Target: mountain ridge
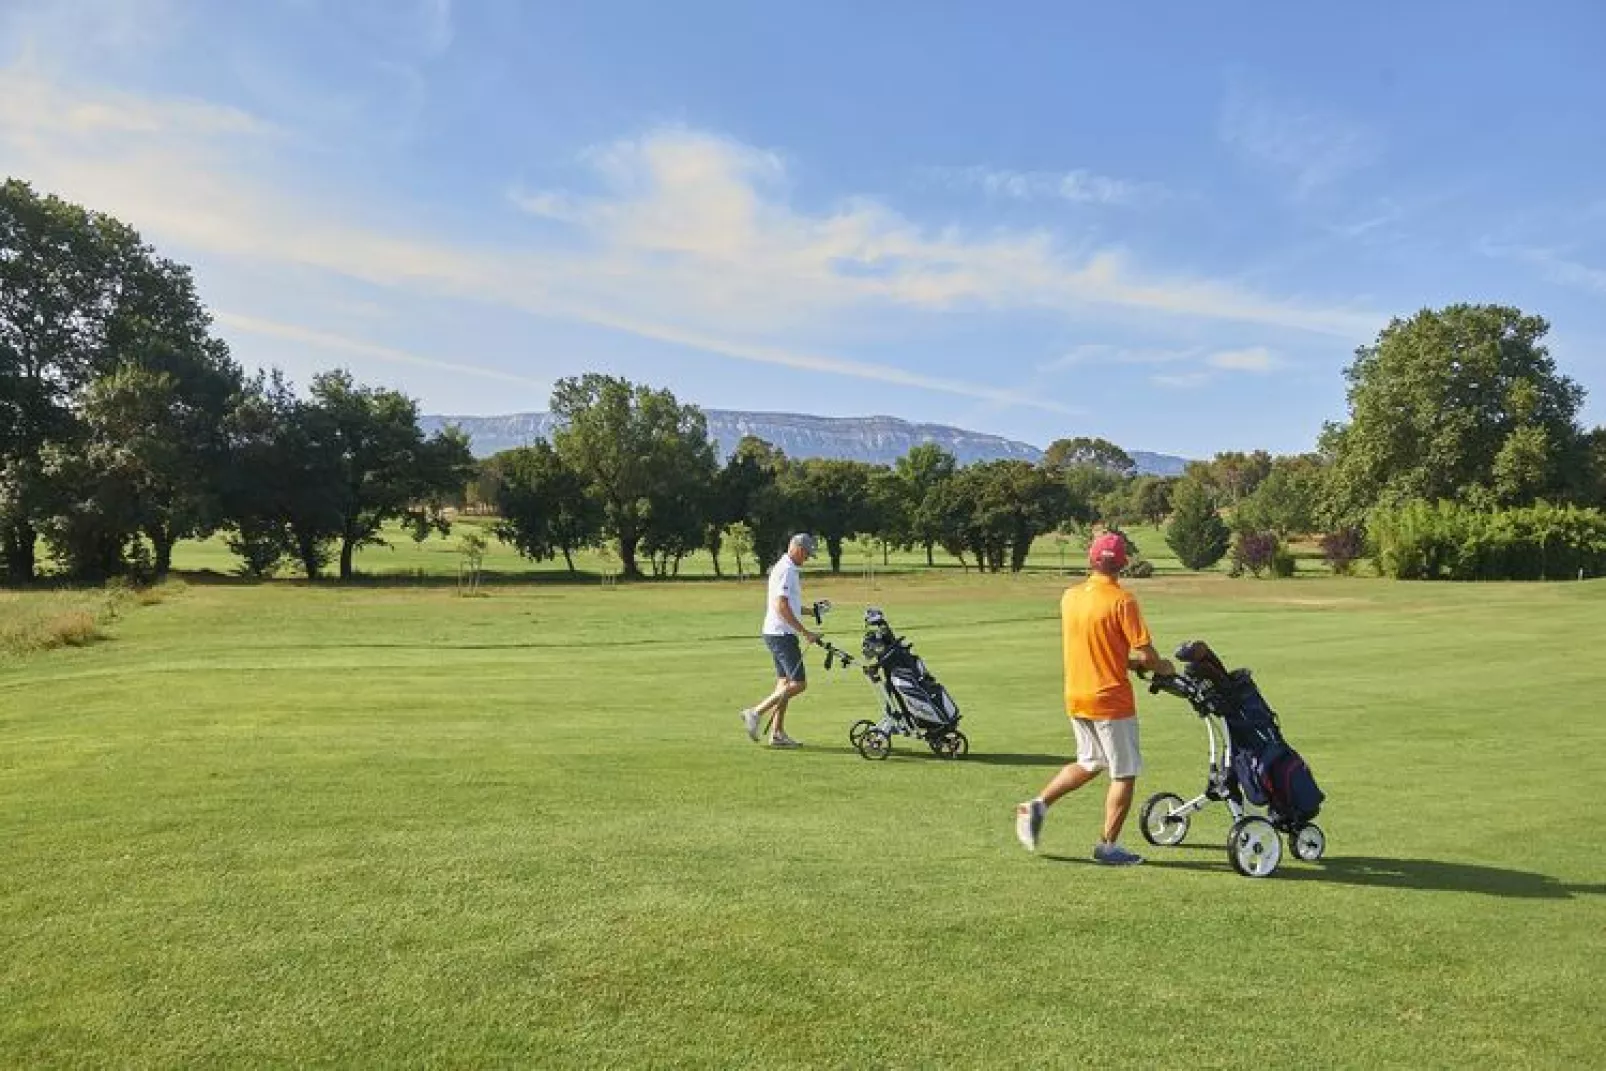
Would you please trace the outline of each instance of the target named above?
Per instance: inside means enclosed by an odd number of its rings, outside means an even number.
[[[920,443],[933,442],[953,454],[961,464],[1003,459],[1040,461],[1044,450],[1030,443],[942,424],[907,421],[893,416],[827,417],[796,413],[704,409],[709,433],[722,460],[745,434],[766,440],[793,458],[834,458],[889,464]],[[483,457],[549,437],[558,423],[548,412],[528,412],[492,416],[422,415],[419,422],[426,434],[454,425],[469,436],[474,456]],[[1139,473],[1147,475],[1180,475],[1188,459],[1149,451],[1128,450]]]

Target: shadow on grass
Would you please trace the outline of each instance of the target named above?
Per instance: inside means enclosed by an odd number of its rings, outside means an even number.
[[[1283,865],[1271,880],[1326,883],[1366,887],[1452,892],[1468,892],[1516,899],[1572,899],[1580,895],[1606,895],[1606,884],[1570,884],[1540,873],[1475,864],[1422,859],[1406,859],[1360,856],[1339,856],[1313,864]],[[1220,862],[1184,861],[1149,856],[1144,866],[1158,869],[1215,872],[1237,877],[1226,858],[1225,845],[1196,844],[1177,846],[1184,849],[1208,850],[1220,853]],[[1090,858],[1044,855],[1052,861],[1096,865]]]
[[[912,745],[901,750],[895,746],[887,760],[864,760],[873,765],[883,762],[910,761],[928,762],[945,765],[984,765],[1058,768],[1065,764],[1065,757],[1043,754],[1015,753],[992,753],[973,750],[966,757],[956,760],[945,758],[925,750],[916,751]],[[806,743],[796,754],[845,755],[858,757],[858,752],[850,746],[824,745]]]

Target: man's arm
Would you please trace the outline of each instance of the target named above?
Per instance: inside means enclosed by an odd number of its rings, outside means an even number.
[[[1167,659],[1163,658],[1151,644],[1132,648],[1128,656],[1128,669],[1145,671],[1160,676],[1176,676],[1175,666]]]
[[[792,628],[810,644],[818,643],[820,638],[818,634],[809,631],[793,612],[789,598],[783,593],[774,600],[775,608],[779,617]]]

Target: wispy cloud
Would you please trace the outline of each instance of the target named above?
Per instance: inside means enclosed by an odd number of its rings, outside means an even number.
[[[1228,94],[1219,123],[1219,134],[1223,142],[1257,165],[1290,180],[1294,199],[1305,199],[1374,164],[1382,155],[1382,140],[1376,132],[1361,123],[1286,100],[1237,87]]]
[[[1493,236],[1484,236],[1475,243],[1476,250],[1485,256],[1521,263],[1536,269],[1541,276],[1552,283],[1596,294],[1606,294],[1606,269],[1581,262],[1563,251],[1552,247],[1508,243]]]
[[[1223,373],[1267,374],[1283,367],[1284,361],[1265,346],[1218,350],[1196,347],[1176,349],[1158,348],[1138,348],[1106,344],[1083,344],[1038,367],[1037,371],[1045,373],[1095,366],[1152,366],[1168,369],[1150,374],[1150,381],[1158,385],[1173,388],[1199,387],[1217,378]]]
[[[1079,204],[1124,205],[1158,200],[1166,196],[1162,185],[1109,177],[1081,169],[1062,172],[1009,170],[978,166],[925,168],[921,174],[926,182],[953,190],[982,192],[988,196],[1019,201],[1060,200]]]
[[[1365,336],[1377,317],[1354,308],[1285,301],[1224,282],[1147,269],[1118,247],[1074,252],[1046,233],[925,228],[877,201],[860,197],[821,212],[800,212],[786,200],[786,163],[778,154],[694,129],[669,127],[592,149],[581,158],[592,177],[585,190],[521,190],[516,206],[565,225],[557,236],[520,233],[472,241],[434,235],[406,205],[332,195],[318,173],[303,172],[272,127],[237,109],[205,103],[104,93],[54,79],[36,67],[0,68],[0,169],[34,179],[41,187],[115,213],[182,252],[298,271],[312,269],[411,295],[475,301],[612,330],[726,357],[1059,412],[1076,410],[1022,382],[970,383],[838,354],[854,347],[842,324],[905,315],[1047,309],[1081,320],[1102,310],[1193,321],[1250,323],[1348,337]]]
[[[243,333],[356,357],[431,369],[544,389],[550,388],[550,381],[520,375],[468,362],[431,357],[409,351],[323,331],[249,315],[220,310],[214,312],[214,319],[224,333]]]
[[[1206,359],[1206,363],[1212,368],[1227,371],[1239,371],[1257,373],[1268,373],[1279,367],[1282,362],[1270,351],[1264,347],[1249,348],[1221,351],[1210,354]]]
[[[1199,348],[1174,349],[1135,347],[1098,343],[1076,345],[1059,356],[1037,366],[1037,371],[1046,373],[1097,365],[1155,365],[1172,364],[1196,358],[1204,351]]]

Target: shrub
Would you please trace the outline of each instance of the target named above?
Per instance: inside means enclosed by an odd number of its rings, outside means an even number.
[[[1273,560],[1281,546],[1274,533],[1267,531],[1244,531],[1237,536],[1232,547],[1232,563],[1238,570],[1239,574],[1246,570],[1256,577],[1272,566]]]
[[[1270,565],[1272,575],[1279,578],[1291,578],[1295,575],[1297,568],[1297,562],[1291,550],[1285,546],[1279,545],[1274,552]]]
[[[1344,528],[1323,535],[1319,541],[1324,558],[1335,575],[1349,575],[1353,569],[1353,563],[1363,555],[1365,550],[1365,534],[1360,528]]]
[[[1417,501],[1374,511],[1370,521],[1377,567],[1386,576],[1401,579],[1495,580],[1537,580],[1606,575],[1606,514],[1599,510],[1552,506],[1542,502],[1530,507],[1502,510],[1479,510],[1448,501],[1433,504]]]
[[[1185,567],[1192,570],[1208,569],[1221,560],[1228,550],[1231,532],[1218,514],[1212,496],[1195,481],[1184,479],[1178,484],[1173,497],[1174,514],[1165,534],[1166,541]]]

